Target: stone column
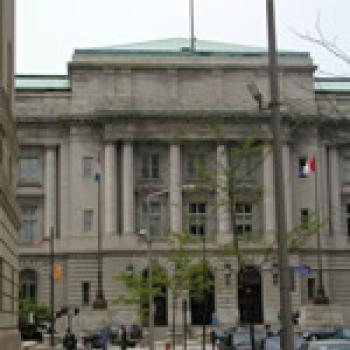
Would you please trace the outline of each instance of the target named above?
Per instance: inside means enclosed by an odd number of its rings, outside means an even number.
[[[339,151],[336,146],[330,146],[329,151],[329,155],[330,183],[330,187],[329,191],[330,193],[331,229],[333,234],[337,234],[337,233],[341,232],[341,201],[340,190],[341,188],[339,170]]]
[[[122,201],[123,207],[122,211],[123,221],[123,234],[135,233],[135,219],[134,188],[134,177],[133,144],[130,142],[125,142],[122,147]]]
[[[264,148],[263,176],[263,181],[264,189],[263,187],[264,195],[264,202],[263,200],[264,208],[264,228],[266,241],[270,243],[274,240],[276,223],[275,220],[275,210],[274,187],[273,164],[273,156],[272,149],[271,145],[266,145]]]
[[[231,220],[230,209],[229,185],[227,176],[228,170],[228,159],[225,145],[219,144],[217,147],[217,221],[218,239],[219,241],[222,234],[227,234],[231,232],[230,227]]]
[[[56,218],[57,204],[56,197],[57,199],[56,176],[56,146],[52,146],[45,149],[45,155],[44,178],[44,188],[45,192],[44,199],[44,236],[48,236],[50,231],[50,227],[53,227],[56,235]]]
[[[182,232],[182,191],[181,160],[181,149],[180,145],[176,144],[170,144],[170,189],[169,193],[170,209],[169,207],[170,215],[170,230],[177,232]]]
[[[116,220],[117,216],[117,205],[116,200],[117,196],[116,167],[116,147],[114,143],[109,143],[104,145],[105,173],[104,189],[105,209],[105,216],[104,220],[105,224],[105,234],[108,235],[116,234],[117,228],[117,224]]]
[[[291,170],[290,149],[289,145],[285,144],[287,145],[283,145],[283,151],[282,149],[283,155],[284,186],[285,188],[285,202],[286,218],[287,232],[289,232],[293,229],[292,210],[292,191]]]

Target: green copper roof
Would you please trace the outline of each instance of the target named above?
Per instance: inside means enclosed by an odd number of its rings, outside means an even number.
[[[62,75],[17,75],[15,83],[17,90],[58,90],[56,91],[65,90],[70,90],[70,81],[68,76]]]
[[[339,77],[335,78],[321,77],[316,77],[314,87],[315,85],[315,91],[318,92],[334,92],[332,93],[350,92],[350,77]]]
[[[245,55],[258,56],[267,54],[267,49],[262,47],[254,47],[214,41],[204,40],[196,40],[194,53],[190,52],[190,43],[188,38],[169,38],[142,42],[103,47],[91,48],[82,48],[74,50],[76,54],[164,54],[190,54],[233,55]],[[288,55],[309,57],[309,53],[305,52],[291,51],[286,51],[282,50],[278,52],[280,56]]]

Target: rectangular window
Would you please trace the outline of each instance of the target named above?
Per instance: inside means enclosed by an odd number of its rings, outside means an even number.
[[[301,225],[303,228],[307,228],[309,223],[309,212],[307,208],[302,208],[300,211],[300,221]]]
[[[22,184],[40,184],[41,182],[41,163],[39,158],[37,157],[27,157],[23,158],[19,158],[19,183]]]
[[[161,203],[158,201],[151,201],[149,204],[149,209],[147,206],[147,202],[143,202],[142,204],[141,225],[143,227],[150,230],[150,233],[152,237],[160,237],[162,234],[161,210]]]
[[[290,267],[289,269],[290,287],[290,291],[293,292],[295,291],[295,276],[294,267]]]
[[[342,178],[344,183],[350,183],[350,152],[349,150],[345,150],[342,152],[341,161],[341,166]]]
[[[89,305],[90,303],[90,282],[85,281],[83,282],[82,283],[82,305]]]
[[[206,234],[206,226],[207,216],[206,203],[198,202],[191,202],[193,203],[189,203],[189,233],[194,236],[202,236]]]
[[[141,167],[141,177],[145,179],[158,179],[160,174],[159,167],[159,154],[144,154],[143,156],[142,154]]]
[[[236,185],[249,183],[253,183],[256,178],[256,168],[258,165],[258,160],[257,156],[251,155],[247,155],[243,156],[241,155],[237,156],[233,161],[234,178],[234,182]]]
[[[83,160],[83,177],[86,178],[92,178],[92,170],[93,158],[91,157],[84,157]]]
[[[350,204],[347,204],[346,207],[346,225],[347,235],[349,239],[350,237]]]
[[[235,228],[234,232],[239,235],[247,234],[252,232],[252,204],[248,202],[237,202],[235,205]]]
[[[307,163],[307,158],[305,157],[299,157],[298,162],[298,177],[301,178],[306,178],[307,176],[307,172],[306,174],[305,170]]]
[[[206,167],[205,156],[204,154],[189,154],[187,155],[186,168],[186,174],[189,178],[196,179],[204,175],[205,167]]]
[[[23,206],[21,209],[21,213],[22,223],[20,231],[20,240],[23,242],[34,242],[35,239],[37,239],[37,230],[38,226],[37,211],[37,207],[33,206]]]
[[[313,300],[315,296],[315,278],[308,278],[307,282],[308,294],[308,300]]]
[[[85,210],[84,209],[83,220],[83,224],[84,232],[91,232],[93,228],[93,210],[89,209]]]

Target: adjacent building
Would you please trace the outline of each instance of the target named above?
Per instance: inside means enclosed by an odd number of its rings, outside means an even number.
[[[16,186],[17,158],[19,150],[16,135],[13,111],[14,97],[13,91],[14,83],[14,0],[0,0],[0,227],[0,342],[4,348],[11,350],[19,349],[20,342],[18,327],[18,232],[20,224],[18,209],[16,203]]]
[[[113,276],[125,272],[147,276],[147,244],[138,233],[145,227],[151,234],[154,259],[166,273],[172,273],[173,267],[168,260],[170,231],[185,231],[199,242],[188,247],[200,260],[203,253],[203,236],[210,269],[207,276],[214,283],[205,296],[206,322],[210,323],[214,312],[221,324],[228,325],[245,317],[242,304],[251,302],[258,318],[265,322],[277,322],[279,309],[279,288],[274,255],[265,255],[267,246],[276,247],[271,124],[268,108],[269,99],[267,57],[265,49],[198,40],[192,53],[187,39],[168,39],[128,45],[75,50],[66,76],[16,76],[16,118],[21,149],[17,194],[22,216],[20,236],[20,281],[21,297],[49,303],[49,248],[47,243],[35,244],[54,229],[56,262],[62,267],[62,276],[55,285],[56,306],[77,305],[83,310],[91,310],[97,287],[97,269],[98,217],[101,221],[104,291],[111,317],[124,322],[137,321],[137,311],[129,306],[112,304],[114,300],[128,292]],[[294,310],[313,301],[317,288],[317,251],[321,254],[325,290],[332,303],[350,305],[349,261],[350,213],[350,155],[348,110],[350,94],[350,85],[347,79],[315,79],[315,65],[308,52],[280,51],[279,58],[284,140],[283,150],[287,227],[297,241],[314,218],[321,223],[319,230],[290,250],[291,292]],[[175,312],[177,322],[181,323],[181,300],[174,306],[171,291],[164,287],[165,296],[155,298],[155,325],[170,326]],[[189,303],[189,320],[194,327],[202,323],[203,302],[194,297],[194,291],[184,291],[183,296]],[[222,244],[239,244],[248,276],[238,282],[238,257],[220,255]],[[237,151],[244,140],[253,137],[258,147],[253,156],[240,157]],[[260,109],[247,88],[253,82],[264,97]],[[316,172],[308,172],[308,160],[316,159]],[[101,173],[100,194],[94,176],[98,168]],[[321,243],[317,250],[317,233]]]

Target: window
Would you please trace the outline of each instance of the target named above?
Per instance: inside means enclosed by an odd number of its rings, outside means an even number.
[[[27,157],[23,158],[19,158],[19,183],[22,184],[36,184],[41,183],[41,178],[40,159],[37,157]]]
[[[341,164],[342,178],[344,183],[350,183],[350,151],[348,150],[344,150],[342,153],[341,162],[343,163]]]
[[[299,157],[298,164],[298,176],[299,178],[303,178],[307,177],[307,175],[305,171],[305,169],[307,165],[307,158],[305,157]]]
[[[309,212],[307,208],[302,208],[300,211],[300,219],[301,227],[306,228],[308,227],[309,221]]]
[[[346,207],[346,223],[347,235],[349,239],[350,237],[350,204],[347,204]]]
[[[19,283],[20,287],[19,294],[19,298],[23,300],[23,299],[35,301],[37,297],[37,276],[35,271],[30,269],[28,269],[20,272],[19,277]]]
[[[245,156],[241,156],[235,159],[234,160],[233,164],[234,168],[234,181],[239,184],[250,183],[254,182],[256,173],[256,168],[258,164],[258,161],[256,157],[252,155],[249,155]]]
[[[290,291],[293,292],[295,291],[295,274],[294,267],[289,267],[289,275],[290,287]]]
[[[145,179],[155,179],[159,178],[160,171],[159,170],[159,155],[157,154],[145,154],[143,155],[142,156],[141,173],[141,177]]]
[[[242,235],[246,233],[251,233],[252,231],[252,204],[247,202],[237,202],[235,205],[235,228],[234,232],[239,235]]]
[[[83,282],[82,283],[82,305],[89,305],[90,303],[90,282],[85,281]]]
[[[34,242],[35,239],[37,239],[37,230],[38,226],[37,211],[37,207],[33,206],[23,206],[21,209],[22,223],[20,231],[20,240],[23,242]]]
[[[205,155],[203,154],[188,154],[186,164],[186,173],[188,177],[194,179],[198,178],[202,175],[205,170],[205,166],[206,164],[205,159]]]
[[[308,299],[309,300],[310,300],[314,299],[315,295],[315,278],[308,278],[307,283]]]
[[[206,208],[206,203],[196,202],[192,202],[194,203],[189,203],[189,232],[191,235],[198,236],[202,236],[206,234],[206,221],[207,217]]]
[[[92,170],[93,158],[91,157],[84,157],[83,160],[83,177],[86,178],[92,178]]]
[[[161,211],[161,203],[158,201],[151,201],[149,204],[149,209],[147,206],[147,202],[143,202],[142,205],[141,226],[146,228],[146,229],[150,231],[150,235],[154,237],[158,237],[162,235]]]
[[[85,210],[84,209],[83,220],[83,224],[84,232],[91,232],[93,227],[93,210],[89,209]]]

